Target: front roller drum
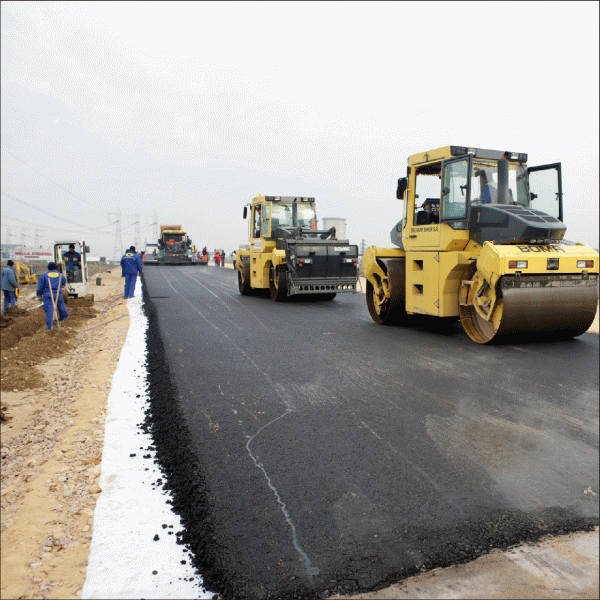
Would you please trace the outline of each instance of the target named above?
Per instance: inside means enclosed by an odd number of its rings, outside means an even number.
[[[493,318],[489,320],[484,319],[473,305],[460,306],[460,315],[463,328],[473,341],[483,344],[502,338],[519,337],[526,335],[531,340],[535,340],[536,335],[541,338],[566,339],[578,336],[586,332],[594,321],[598,300],[595,281],[577,279],[560,281],[541,276],[529,278],[518,286],[512,284],[513,278],[502,278],[499,283],[497,300]]]
[[[371,317],[376,323],[385,325],[396,324],[406,318],[405,301],[405,258],[399,259],[394,258],[390,259],[378,259],[378,262],[382,265],[388,276],[389,288],[389,294],[385,293],[382,282],[375,288],[367,278],[366,295],[367,305]]]
[[[270,286],[270,293],[272,300],[279,302],[284,302],[288,300],[288,295],[287,272],[283,270],[279,272],[275,266],[270,269],[270,276],[269,280]]]

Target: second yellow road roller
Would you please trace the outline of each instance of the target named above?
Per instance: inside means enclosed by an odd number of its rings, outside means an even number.
[[[599,255],[591,246],[565,241],[561,163],[528,167],[526,153],[457,146],[447,146],[408,157],[407,175],[398,180],[397,198],[404,201],[403,219],[390,231],[394,248],[369,247],[363,257],[363,268],[367,282],[366,299],[370,316],[379,324],[403,323],[413,315],[427,315],[444,318],[459,318],[466,333],[473,341],[483,344],[524,333],[530,339],[547,334],[562,339],[582,335],[594,321],[598,303]]]

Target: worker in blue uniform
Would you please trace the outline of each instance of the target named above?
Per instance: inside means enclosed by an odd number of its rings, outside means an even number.
[[[67,283],[65,276],[57,271],[57,266],[54,262],[48,263],[48,271],[39,278],[36,295],[43,298],[43,305],[46,315],[47,329],[52,330],[53,321],[57,314],[61,321],[68,318],[68,314],[62,294],[62,289]]]
[[[134,246],[131,246],[129,250],[123,256],[120,262],[122,269],[122,275],[125,279],[124,298],[130,298],[134,297],[134,292],[138,274],[141,275],[143,268],[142,261],[140,255],[136,253]]]
[[[63,254],[63,258],[65,262],[67,280],[72,283],[79,283],[82,281],[81,274],[81,257],[80,253],[76,252],[74,244],[69,244],[69,251]]]

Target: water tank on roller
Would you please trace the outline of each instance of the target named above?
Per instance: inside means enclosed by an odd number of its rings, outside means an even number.
[[[346,219],[338,218],[322,218],[322,229],[326,230],[332,227],[336,227],[336,235],[337,239],[347,239],[346,234]]]

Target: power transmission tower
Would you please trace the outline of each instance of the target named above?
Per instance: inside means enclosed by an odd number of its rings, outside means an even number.
[[[21,230],[21,242],[20,242],[22,246],[26,246],[26,239],[29,239],[30,237],[26,231],[28,230]]]
[[[9,244],[9,246],[12,242],[12,232],[11,227],[9,224],[7,227],[7,244]]]
[[[145,244],[147,245],[147,237],[148,229],[151,228],[151,243],[155,243],[158,238],[157,218],[157,214],[155,210],[154,215],[146,215],[144,220],[145,224],[145,232],[144,236],[145,240]],[[157,238],[153,240],[152,238]]]
[[[39,229],[35,229],[34,232],[34,247],[38,249],[40,237],[39,230]]]
[[[115,239],[113,251],[113,260],[119,261],[123,253],[122,250],[121,220],[120,209],[115,213],[109,213],[109,219],[112,219],[112,215],[115,215],[116,221],[116,226]]]
[[[139,213],[135,213],[137,214],[128,215],[129,218],[134,218],[133,223],[128,219],[128,225],[135,225],[134,236],[134,245],[138,250],[139,243],[140,227],[139,229],[140,221],[140,217]]]
[[[139,213],[134,216],[136,216],[135,229],[135,246],[139,251],[140,245],[140,217]]]
[[[361,243],[361,248],[360,255],[364,255],[365,249],[365,240],[363,239]]]

